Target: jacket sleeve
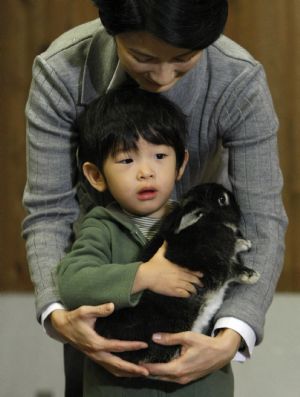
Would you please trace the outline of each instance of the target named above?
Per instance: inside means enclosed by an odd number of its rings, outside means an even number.
[[[106,224],[99,220],[87,218],[83,223],[77,239],[74,243],[71,252],[64,257],[58,266],[57,271],[57,277],[60,296],[65,306],[69,309],[73,309],[83,305],[97,305],[109,302],[113,302],[117,308],[128,306],[132,306],[138,303],[141,293],[131,295],[132,286],[135,278],[136,273],[141,262],[127,262],[137,258],[141,248],[132,239],[124,237],[126,242],[124,244],[116,238],[112,241],[111,234]],[[123,247],[124,254],[121,253],[117,256],[123,260],[118,263],[114,262],[115,256],[112,255],[112,247],[117,244],[121,252]]]
[[[228,149],[229,157],[228,172],[233,191],[241,208],[242,214],[242,221],[241,228],[244,234],[252,243],[251,251],[243,256],[245,265],[253,268],[259,272],[261,276],[257,284],[251,286],[239,285],[232,287],[223,305],[217,314],[216,319],[223,317],[235,317],[247,323],[255,331],[258,343],[262,340],[265,315],[268,308],[271,303],[278,279],[282,269],[284,250],[284,237],[287,224],[287,220],[281,197],[281,192],[283,184],[278,158],[277,137],[278,123],[267,84],[264,72],[261,66],[257,65],[247,76],[243,75],[231,86],[220,105],[220,110],[218,122],[220,129],[223,133],[223,145]]]
[[[26,246],[31,278],[35,288],[38,319],[42,310],[46,305],[59,300],[58,290],[51,271],[55,267],[70,245],[72,238],[72,224],[78,218],[79,210],[76,198],[76,161],[75,156],[77,145],[77,134],[74,122],[77,118],[75,103],[69,91],[56,73],[42,56],[37,56],[33,68],[33,79],[26,108],[27,126],[27,180],[23,200],[28,214],[23,223],[23,236],[26,240]]]

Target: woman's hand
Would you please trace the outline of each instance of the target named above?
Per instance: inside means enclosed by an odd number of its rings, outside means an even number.
[[[60,310],[56,310],[51,313],[51,323],[53,327],[66,341],[85,354],[95,362],[103,367],[114,375],[120,377],[124,377],[147,376],[149,373],[147,369],[123,360],[111,352],[118,352],[129,351],[142,349],[147,347],[147,343],[135,341],[134,342],[128,341],[112,340],[106,339],[97,334],[94,329],[95,323],[98,317],[105,317],[111,314],[115,306],[111,303],[97,306],[84,306],[72,311]]]
[[[174,334],[154,334],[153,339],[156,343],[164,345],[181,345],[182,347],[180,356],[167,363],[159,364],[142,364],[151,374],[161,380],[173,382],[181,384],[186,384],[190,382],[203,377],[223,367],[231,361],[239,348],[241,340],[241,335],[230,329],[221,329],[216,337],[210,337],[205,335],[192,332],[185,332]]]
[[[156,293],[174,297],[188,298],[192,294],[196,293],[196,286],[201,286],[202,284],[200,278],[203,276],[201,272],[193,272],[171,262],[165,258],[166,247],[166,243],[164,243],[150,260],[141,264],[137,272],[131,293],[135,293],[145,289],[148,289]]]

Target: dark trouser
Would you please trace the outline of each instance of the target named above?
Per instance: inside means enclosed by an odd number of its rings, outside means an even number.
[[[64,348],[64,360],[65,382],[65,397],[82,397],[83,393],[83,354],[81,353],[70,345],[65,343]]]

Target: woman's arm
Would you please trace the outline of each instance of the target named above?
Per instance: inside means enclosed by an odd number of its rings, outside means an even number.
[[[263,69],[259,64],[246,76],[241,76],[222,104],[219,120],[219,126],[222,131],[223,145],[229,150],[229,177],[234,194],[240,206],[242,214],[241,229],[245,237],[251,241],[252,249],[242,257],[245,265],[255,269],[262,276],[254,286],[236,285],[231,288],[221,308],[216,316],[216,320],[223,317],[235,317],[250,325],[256,335],[257,343],[261,343],[266,313],[271,303],[283,263],[284,247],[284,239],[287,223],[281,195],[283,183],[278,156],[277,138],[278,122]]]
[[[35,287],[36,295],[37,317],[40,318],[41,312],[45,306],[60,299],[52,271],[64,255],[72,240],[72,224],[78,218],[79,210],[76,198],[76,186],[77,178],[75,154],[77,146],[77,133],[75,123],[77,117],[75,103],[69,91],[56,73],[41,55],[35,61],[33,68],[33,78],[26,108],[27,126],[27,181],[24,196],[24,204],[28,213],[23,224],[23,235],[26,240],[27,254],[31,277]]]

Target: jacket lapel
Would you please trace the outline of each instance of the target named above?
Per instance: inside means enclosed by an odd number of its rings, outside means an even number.
[[[82,106],[87,104],[97,97],[104,94],[115,72],[118,62],[116,47],[113,37],[107,34],[103,27],[101,26],[100,30],[95,34],[91,42],[86,59],[83,72],[81,92],[81,96],[80,100]]]

